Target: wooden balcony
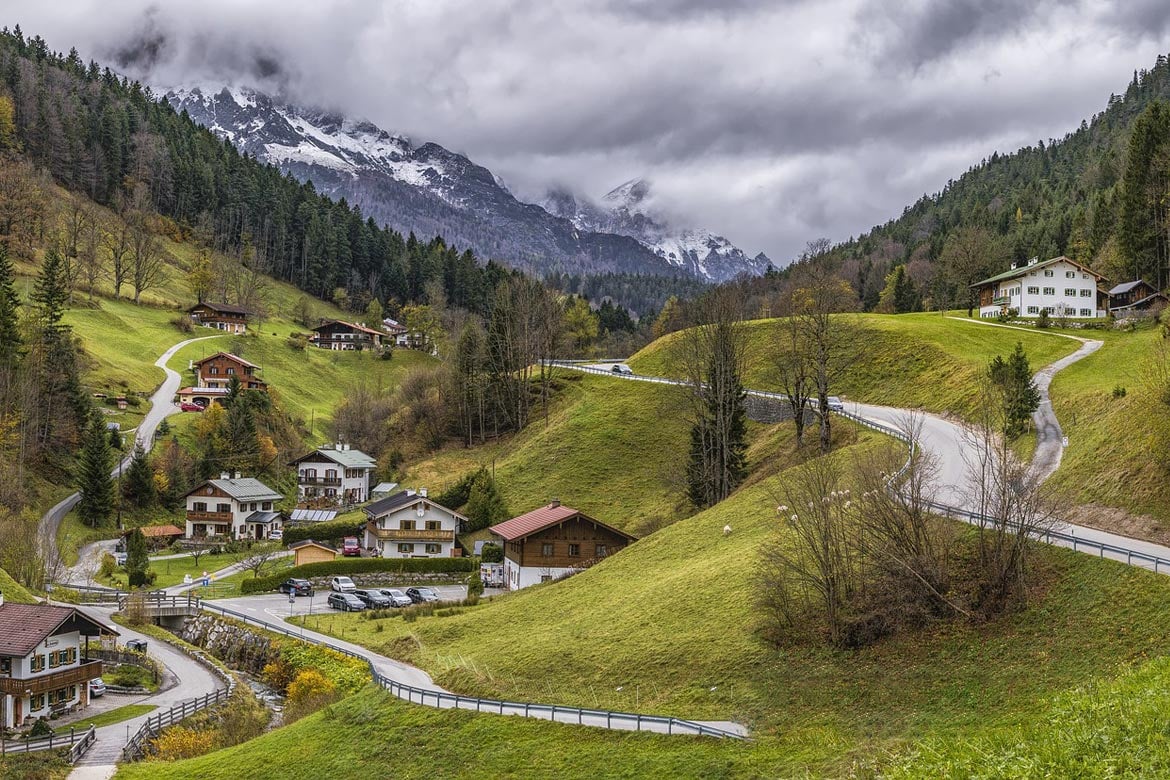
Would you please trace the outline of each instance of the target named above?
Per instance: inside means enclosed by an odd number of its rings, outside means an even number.
[[[377,539],[387,541],[418,542],[454,542],[455,534],[454,530],[396,529],[381,529],[371,522],[367,524],[367,528]]]
[[[37,694],[59,689],[71,685],[81,685],[102,675],[102,661],[93,660],[84,662],[77,666],[25,679],[9,678],[0,678],[0,693],[20,696],[26,693]]]
[[[233,516],[231,512],[213,512],[188,510],[186,513],[186,521],[194,523],[232,524],[233,520]]]
[[[298,484],[304,486],[319,486],[317,485],[338,487],[342,484],[342,479],[337,477],[320,477],[298,476]]]

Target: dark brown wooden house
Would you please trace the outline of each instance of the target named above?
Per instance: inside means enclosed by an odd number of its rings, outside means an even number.
[[[233,354],[225,352],[219,352],[211,356],[192,362],[192,368],[195,373],[197,387],[214,388],[227,388],[233,376],[237,378],[242,389],[252,389],[267,391],[267,385],[257,374],[262,368]]]
[[[1136,280],[1117,285],[1109,291],[1109,310],[1111,314],[1120,315],[1132,312],[1146,311],[1156,307],[1165,306],[1170,300],[1166,295],[1143,280]]]
[[[248,318],[251,312],[244,307],[223,303],[200,302],[188,310],[188,314],[195,323],[199,325],[233,333],[246,333]]]
[[[636,541],[636,537],[599,521],[577,510],[555,502],[491,527],[490,531],[502,541],[505,555],[504,572],[506,587],[513,590],[548,581],[590,566]]]
[[[336,320],[328,320],[313,329],[314,333],[310,340],[317,346],[324,349],[339,350],[358,350],[381,349],[385,334],[381,331],[369,328],[362,325]]]

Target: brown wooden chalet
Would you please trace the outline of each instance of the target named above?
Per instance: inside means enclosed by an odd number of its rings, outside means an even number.
[[[251,312],[244,307],[223,303],[200,302],[188,309],[188,314],[193,321],[199,325],[233,333],[242,333],[246,332],[248,318]]]
[[[227,388],[233,376],[238,379],[241,389],[251,389],[267,391],[267,385],[257,374],[262,368],[232,353],[219,352],[211,356],[192,362],[192,368],[195,373],[197,387],[214,388]]]
[[[1117,285],[1109,291],[1109,311],[1113,314],[1123,314],[1131,312],[1146,311],[1153,308],[1165,306],[1170,300],[1166,295],[1143,280],[1136,280]]]
[[[599,521],[577,510],[554,501],[545,506],[493,526],[489,530],[503,541],[505,558],[504,573],[507,587],[513,590],[548,581],[592,565],[635,541],[636,537]]]
[[[315,334],[309,340],[320,348],[336,350],[356,350],[381,349],[385,334],[381,331],[361,325],[338,320],[327,320],[313,329]]]

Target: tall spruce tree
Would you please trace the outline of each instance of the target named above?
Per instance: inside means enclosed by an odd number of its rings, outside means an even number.
[[[128,583],[131,588],[138,588],[147,584],[149,576],[149,557],[145,538],[140,529],[136,528],[127,535],[127,560],[125,565],[128,575]]]
[[[113,511],[114,486],[111,474],[113,463],[106,430],[101,420],[95,416],[86,433],[77,468],[77,486],[80,493],[80,500],[77,506],[79,517],[85,525],[95,528],[105,525]]]
[[[13,371],[19,363],[22,347],[22,339],[19,324],[20,299],[15,289],[14,269],[10,258],[7,246],[4,242],[0,242],[0,370]]]
[[[466,508],[469,530],[478,530],[508,519],[509,513],[491,473],[485,468],[480,468],[472,483]]]
[[[40,333],[35,373],[38,395],[35,416],[36,445],[40,448],[52,446],[74,445],[83,435],[91,411],[89,401],[81,387],[77,351],[70,327],[62,323],[68,300],[68,289],[65,277],[65,261],[57,246],[50,246],[45,255],[41,270],[30,297],[37,306],[37,322]]]
[[[746,476],[746,416],[743,404],[746,394],[741,382],[738,353],[740,347],[736,342],[740,337],[733,322],[711,324],[709,365],[701,389],[703,406],[692,428],[686,476],[688,498],[697,507],[709,507],[728,497]]]
[[[152,471],[149,464],[146,451],[142,444],[137,442],[130,463],[125,472],[122,488],[123,497],[139,508],[148,508],[153,506],[158,498]]]
[[[1003,434],[1009,439],[1018,438],[1027,428],[1028,421],[1038,408],[1040,400],[1040,393],[1033,380],[1030,365],[1021,343],[1017,342],[1015,349],[1006,360],[1001,356],[996,356],[991,362],[989,368],[989,376],[993,385],[998,391],[1002,406]]]

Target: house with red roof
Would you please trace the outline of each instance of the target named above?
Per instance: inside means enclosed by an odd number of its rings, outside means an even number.
[[[504,575],[506,588],[514,590],[553,580],[588,567],[617,552],[636,540],[634,536],[591,517],[580,511],[553,501],[547,505],[493,526],[488,530],[501,540],[504,550]]]

